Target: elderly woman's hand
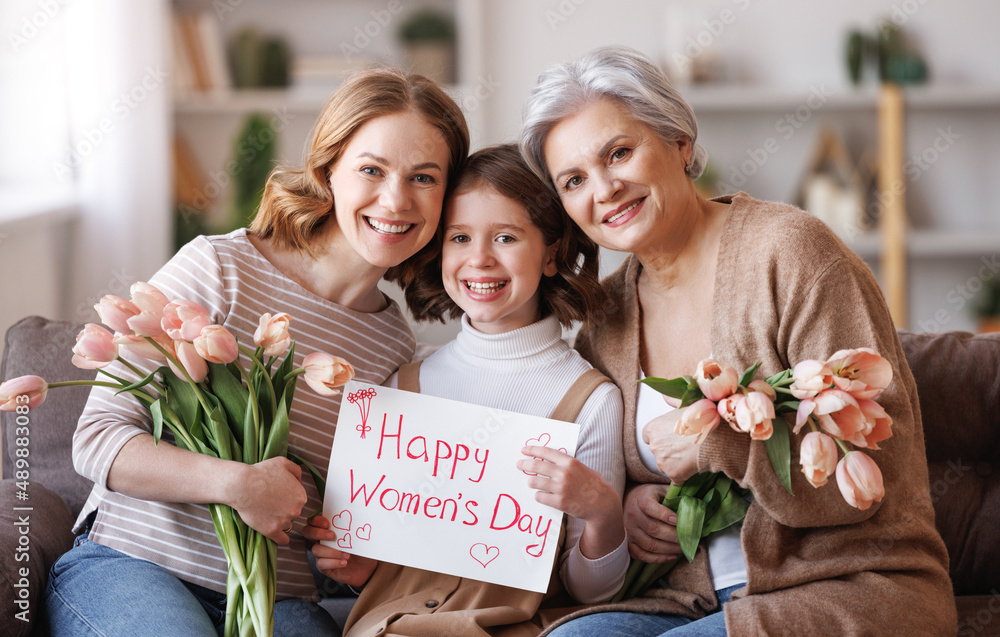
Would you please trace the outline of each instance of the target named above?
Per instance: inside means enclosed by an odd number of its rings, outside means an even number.
[[[658,469],[674,483],[681,484],[697,472],[697,461],[698,449],[695,436],[682,436],[675,433],[675,428],[685,409],[676,409],[668,413],[653,419],[643,428],[643,439],[649,446],[655,457]]]
[[[624,518],[630,555],[635,558],[647,563],[664,563],[677,558],[682,553],[677,538],[675,513],[661,503],[668,488],[666,484],[643,484],[631,489],[626,495],[624,503]]]

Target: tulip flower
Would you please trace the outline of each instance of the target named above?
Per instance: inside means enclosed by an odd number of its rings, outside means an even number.
[[[828,481],[828,477],[835,472],[839,456],[837,446],[834,440],[826,434],[819,432],[809,432],[803,438],[800,449],[800,461],[803,473],[810,484],[815,487],[824,486]]]
[[[751,438],[757,440],[768,440],[773,433],[773,420],[775,416],[774,405],[771,399],[763,392],[752,391],[747,394],[745,399],[737,404],[735,409],[736,423],[739,430],[750,434]]]
[[[47,393],[49,387],[45,380],[38,376],[32,375],[26,375],[9,380],[0,384],[0,411],[14,412],[18,406],[26,406],[30,408],[38,407],[45,401]],[[17,399],[21,396],[27,396],[27,401]]]
[[[166,356],[162,353],[152,344],[143,337],[125,334],[116,334],[113,339],[114,344],[124,347],[130,352],[135,355],[161,364],[166,364],[167,360]],[[173,354],[174,346],[174,342],[165,336],[153,339],[169,353]]]
[[[175,356],[190,376],[193,382],[200,382],[206,378],[209,370],[207,362],[198,353],[194,345],[185,341],[175,341]],[[185,378],[183,371],[178,368],[173,362],[168,360],[168,364],[171,370],[181,379]]]
[[[866,427],[865,417],[854,397],[846,392],[835,389],[830,389],[819,393],[816,397],[802,400],[797,411],[796,424],[792,431],[797,434],[810,415],[814,417],[824,431],[835,438],[847,441],[854,439],[857,434],[864,431]]]
[[[833,382],[837,388],[847,392],[859,399],[875,399],[888,386],[892,379],[893,371],[890,363],[869,347],[849,350],[840,350],[830,357],[827,363],[833,375]]]
[[[845,454],[836,467],[837,484],[845,500],[852,506],[861,510],[867,510],[871,505],[873,501],[880,503],[885,494],[882,475],[876,463],[864,453],[856,451],[852,451]]]
[[[793,382],[789,388],[793,396],[801,400],[815,397],[819,392],[829,388],[833,383],[833,375],[826,363],[814,360],[804,360],[795,365],[792,372]]]
[[[177,299],[164,306],[161,327],[168,337],[174,340],[193,341],[201,332],[203,328],[213,323],[207,310],[199,304],[181,299]]]
[[[193,343],[198,355],[209,362],[226,364],[235,361],[239,354],[238,344],[234,336],[224,327],[220,325],[210,325],[203,328],[199,336],[194,339]]]
[[[757,379],[752,381],[748,384],[747,388],[752,391],[756,391],[765,394],[772,402],[777,399],[777,394],[773,386],[763,380]]]
[[[892,437],[891,425],[892,420],[883,407],[873,400],[865,399],[858,399],[858,404],[865,421],[865,426],[859,434],[852,438],[851,442],[857,446],[875,450],[879,449],[877,443]]]
[[[717,402],[732,394],[737,390],[739,379],[736,369],[729,365],[712,359],[706,359],[699,362],[695,376],[696,381],[703,395],[708,399]]]
[[[130,287],[130,291],[132,298],[132,303],[142,312],[150,312],[162,314],[164,308],[169,302],[165,294],[149,283],[143,282],[135,282]]]
[[[94,307],[103,323],[114,331],[124,334],[132,334],[127,321],[141,312],[134,303],[121,297],[112,295],[104,295]]]
[[[742,433],[736,421],[736,408],[739,403],[745,399],[744,393],[735,393],[725,398],[718,402],[717,410],[721,418],[727,422],[735,430]]]
[[[343,358],[320,352],[308,354],[303,360],[304,376],[307,383],[313,390],[322,395],[331,396],[338,394],[337,388],[342,386],[354,377],[354,368]]]
[[[77,336],[73,351],[72,363],[80,369],[97,369],[105,366],[117,359],[118,355],[118,347],[113,340],[113,334],[99,325],[89,322]]]
[[[716,405],[712,400],[702,399],[693,403],[683,410],[675,428],[675,433],[682,435],[697,435],[696,443],[700,444],[719,424],[720,418]]]
[[[269,313],[264,313],[260,318],[259,325],[253,336],[254,343],[258,347],[263,347],[266,355],[274,357],[279,357],[285,354],[291,343],[291,338],[289,332],[289,323],[292,317],[286,313],[280,313],[273,316]]]

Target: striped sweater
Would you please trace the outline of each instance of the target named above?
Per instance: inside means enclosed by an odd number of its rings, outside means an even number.
[[[357,380],[381,385],[401,364],[412,359],[415,339],[399,307],[390,300],[388,308],[376,313],[360,313],[317,296],[282,274],[255,249],[242,229],[223,236],[199,237],[184,247],[149,281],[171,298],[182,298],[204,305],[216,323],[227,327],[242,345],[250,344],[261,313],[287,312],[293,316],[291,331],[296,343],[296,366],[305,354],[319,350],[344,357],[355,366]],[[127,554],[157,563],[183,580],[224,593],[227,561],[216,537],[207,506],[143,501],[110,491],[105,487],[110,467],[123,445],[135,435],[152,432],[148,412],[130,397],[114,396],[111,389],[94,387],[74,434],[73,457],[76,470],[96,484],[77,522],[78,528],[92,511],[98,510],[89,538]],[[305,388],[297,392],[290,422],[289,449],[326,473],[342,396],[323,397]],[[299,532],[306,519],[296,520],[289,545],[278,547],[277,598],[317,599],[316,585],[307,561],[306,543]],[[302,512],[320,508],[319,493],[310,478],[302,479],[309,498]],[[130,373],[120,366],[110,372],[128,377]],[[133,359],[140,367],[150,362]],[[163,439],[173,442],[169,432]]]

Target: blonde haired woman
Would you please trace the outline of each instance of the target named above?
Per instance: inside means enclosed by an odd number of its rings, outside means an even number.
[[[465,161],[469,145],[467,128],[459,107],[432,81],[388,68],[361,73],[346,81],[330,99],[315,125],[304,169],[275,171],[269,179],[261,207],[251,229],[191,241],[150,280],[169,297],[190,299],[208,308],[215,323],[225,325],[243,343],[250,342],[262,312],[289,312],[294,318],[292,328],[301,352],[326,351],[352,361],[358,379],[379,385],[414,353],[415,339],[399,307],[375,287],[383,278],[406,285],[425,261],[423,250],[436,234],[449,179]],[[215,535],[206,503],[230,504],[249,525],[279,543],[275,634],[335,634],[340,630],[316,603],[317,593],[301,532],[303,511],[318,509],[320,495],[310,478],[303,479],[298,466],[281,457],[250,466],[192,453],[167,444],[154,445],[148,415],[131,399],[97,388],[91,395],[74,436],[74,463],[78,471],[97,483],[79,519],[77,544],[53,566],[45,598],[52,635],[105,634],[216,635],[225,617],[226,561]],[[328,460],[341,399],[304,391],[297,396],[290,424],[289,449],[321,468]]]

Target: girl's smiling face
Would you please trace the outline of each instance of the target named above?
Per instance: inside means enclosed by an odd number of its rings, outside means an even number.
[[[546,247],[542,231],[531,222],[527,212],[519,203],[501,195],[489,187],[476,186],[451,198],[446,207],[442,267],[443,286],[448,295],[469,317],[471,326],[484,333],[501,333],[527,326],[539,319],[539,284],[543,276],[553,276],[558,272],[555,259],[558,242]]]

